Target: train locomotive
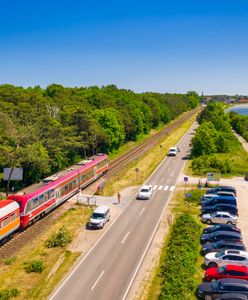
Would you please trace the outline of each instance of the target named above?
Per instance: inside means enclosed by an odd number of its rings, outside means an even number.
[[[88,160],[84,160],[64,171],[62,171],[44,179],[38,183],[32,185],[15,194],[9,195],[8,200],[0,200],[0,243],[13,234],[13,232],[20,228],[23,229],[33,224],[37,220],[45,215],[75,194],[81,189],[85,187],[107,172],[109,167],[108,160],[108,156],[105,154],[98,154],[98,155]]]

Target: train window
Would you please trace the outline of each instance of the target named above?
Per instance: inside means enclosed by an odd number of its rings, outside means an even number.
[[[77,181],[75,180],[73,180],[72,186],[74,189],[77,185]]]
[[[3,227],[7,226],[9,222],[9,219],[10,218],[6,217],[2,220],[1,225],[1,227]]]
[[[49,192],[45,192],[47,193],[44,193],[45,201],[48,201],[49,199]]]
[[[73,190],[72,189],[72,183],[70,181],[69,186],[69,191]]]
[[[48,194],[49,192],[49,199],[50,199],[54,197],[54,190],[49,190]]]
[[[31,209],[31,201],[29,201],[26,206],[26,212],[29,212]]]
[[[67,194],[68,192],[68,184],[67,186],[66,184],[64,193]]]
[[[33,209],[37,207],[38,205],[39,207],[39,199],[38,198],[34,198],[33,200],[32,207]]]
[[[16,218],[16,214],[14,213],[13,212],[10,216],[10,222],[14,221]]]
[[[44,194],[43,194],[39,196],[39,205],[43,204],[45,200]]]

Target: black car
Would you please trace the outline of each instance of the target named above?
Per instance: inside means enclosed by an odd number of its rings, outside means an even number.
[[[212,188],[208,189],[206,193],[209,194],[214,194],[219,191],[225,191],[234,193],[235,196],[237,196],[236,188],[231,186],[219,186]]]
[[[213,299],[216,300],[248,300],[248,297],[246,295],[237,293],[229,293],[225,294],[222,294],[224,295],[214,297]]]
[[[202,234],[200,238],[200,240],[202,244],[216,242],[221,240],[238,241],[242,241],[242,237],[240,233],[233,232],[227,231],[218,231],[208,234]]]
[[[209,214],[213,213],[217,211],[223,211],[228,212],[234,215],[237,215],[238,217],[238,210],[236,206],[227,204],[215,204],[217,205],[210,206],[206,206],[201,208],[201,213],[204,214]]]
[[[240,241],[239,241],[220,240],[219,241],[211,243],[207,243],[202,245],[202,252],[204,255],[210,252],[216,252],[228,249],[236,250],[240,250],[245,251],[246,249],[245,245]]]
[[[226,231],[239,232],[240,234],[241,230],[235,226],[231,224],[216,224],[216,225],[204,228],[203,231],[203,233],[210,233],[221,230]]]
[[[237,279],[227,278],[229,279],[222,279],[214,281],[210,283],[209,282],[205,282],[199,285],[197,291],[197,296],[200,298],[209,300],[211,299],[215,299],[224,294],[230,294],[230,292],[235,293],[235,292],[245,294],[243,295],[248,295],[248,282],[247,280]]]
[[[201,204],[202,206],[203,207],[208,206],[212,206],[218,204],[225,204],[237,206],[237,203],[236,198],[232,197],[222,196],[217,196],[219,197],[215,197],[205,200],[203,200]]]

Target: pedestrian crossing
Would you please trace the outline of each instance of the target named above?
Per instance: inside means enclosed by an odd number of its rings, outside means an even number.
[[[175,186],[163,185],[156,185],[152,186],[153,191],[171,191],[171,192],[175,190]]]

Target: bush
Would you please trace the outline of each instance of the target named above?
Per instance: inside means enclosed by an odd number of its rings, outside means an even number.
[[[192,216],[185,214],[178,217],[172,227],[166,251],[166,255],[162,264],[161,271],[161,275],[163,278],[163,285],[159,299],[163,300],[168,299],[172,300],[177,299],[192,299],[190,297],[194,288],[194,281],[193,277],[196,270],[198,255],[199,240],[201,232],[201,226]]]
[[[7,300],[11,298],[16,297],[18,296],[20,292],[19,291],[17,288],[13,288],[11,289],[7,289],[0,291],[0,300]]]
[[[200,189],[197,189],[193,190],[187,191],[187,194],[191,194],[191,197],[185,197],[185,202],[195,203],[199,205],[201,203],[200,199],[201,201],[201,196],[205,194],[207,192],[204,190]]]
[[[24,267],[26,272],[29,273],[40,273],[44,270],[44,266],[43,262],[38,260],[33,260],[35,261],[30,261],[32,262],[25,263],[25,267]]]
[[[57,247],[61,247],[61,248],[66,246],[67,244],[71,242],[72,238],[72,237],[69,231],[63,226],[64,227],[60,228],[58,232],[54,234],[51,238],[47,240],[45,244],[48,248]]]

